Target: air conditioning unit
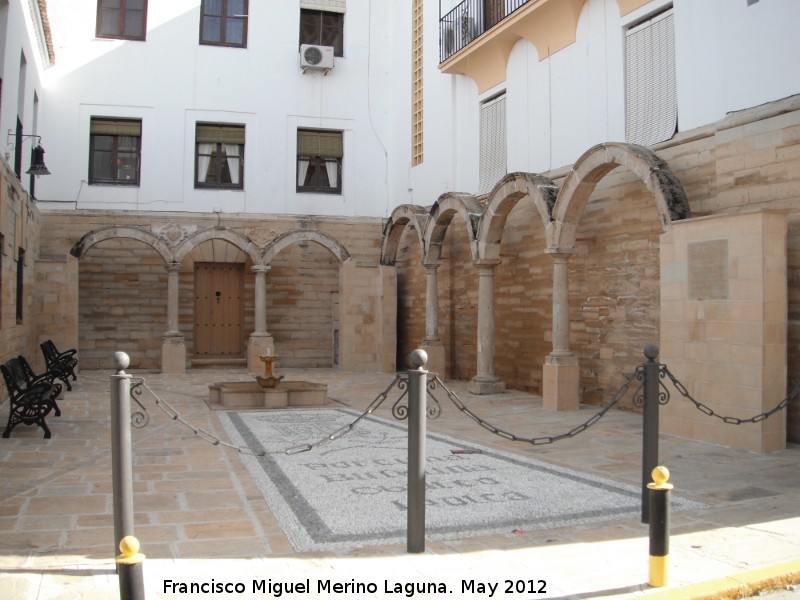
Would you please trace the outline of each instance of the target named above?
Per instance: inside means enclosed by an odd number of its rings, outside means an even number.
[[[302,44],[300,47],[300,65],[303,70],[308,69],[313,69],[328,70],[334,67],[334,48],[331,46],[325,46]]]

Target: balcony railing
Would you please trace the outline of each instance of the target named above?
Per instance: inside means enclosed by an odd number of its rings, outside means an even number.
[[[464,0],[442,17],[441,12],[441,0],[440,1],[440,63],[445,61],[514,12],[533,0]]]

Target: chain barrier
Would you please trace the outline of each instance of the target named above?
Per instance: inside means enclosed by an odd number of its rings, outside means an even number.
[[[624,397],[638,373],[634,372],[627,378],[625,382],[617,391],[609,404],[604,407],[583,423],[562,434],[554,436],[524,437],[507,431],[497,427],[473,412],[466,406],[456,393],[447,388],[438,376],[434,376],[434,381],[439,383],[456,407],[483,428],[500,437],[515,442],[524,442],[535,446],[550,444],[573,437],[585,431],[600,420],[614,406]]]
[[[255,456],[264,456],[268,454],[285,454],[289,455],[309,451],[316,447],[329,443],[349,433],[364,418],[378,409],[387,398],[389,393],[396,385],[401,389],[406,390],[395,405],[404,397],[407,391],[408,379],[405,374],[398,374],[385,390],[376,396],[364,411],[351,422],[332,433],[312,443],[299,445],[287,448],[281,451],[266,451],[256,452],[247,447],[238,446],[225,441],[214,434],[185,420],[171,404],[162,398],[151,388],[147,384],[144,378],[132,378],[132,384],[130,390],[130,397],[141,409],[131,415],[131,426],[138,428],[144,428],[149,423],[150,413],[139,399],[145,390],[149,393],[156,405],[171,419],[185,426],[202,439],[216,446],[222,446],[234,450],[239,453]]]
[[[771,409],[749,418],[740,418],[720,415],[708,406],[697,400],[690,394],[686,388],[669,370],[665,365],[662,365],[663,370],[679,393],[695,405],[696,408],[706,415],[718,418],[728,424],[740,425],[746,423],[757,423],[763,421],[778,412],[786,408],[789,402],[800,394],[800,384],[777,405]]]

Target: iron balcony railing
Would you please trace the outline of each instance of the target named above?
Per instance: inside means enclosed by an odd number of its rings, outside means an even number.
[[[442,17],[442,1],[440,0],[440,63],[446,60],[520,8],[533,0],[464,0]]]

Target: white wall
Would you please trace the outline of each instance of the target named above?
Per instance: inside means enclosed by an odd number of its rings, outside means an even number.
[[[625,116],[624,31],[629,25],[670,5],[669,0],[656,0],[622,17],[616,0],[587,0],[580,17],[575,42],[541,62],[534,44],[520,39],[513,48],[507,66],[505,82],[481,94],[468,76],[437,74],[426,70],[425,93],[426,116],[433,110],[438,119],[425,119],[425,164],[412,170],[416,195],[434,198],[448,189],[476,193],[478,186],[478,156],[479,104],[485,99],[505,89],[507,111],[508,171],[544,172],[574,163],[582,153],[599,142],[625,140]],[[800,21],[800,3],[795,0],[761,0],[748,7],[746,0],[674,0],[679,131],[685,131],[720,120],[728,113],[800,93],[800,71],[794,63],[800,54],[800,38],[794,30]],[[429,66],[438,61],[438,40],[430,40],[434,33],[438,36],[438,4],[426,2],[426,52]]]
[[[48,110],[43,111],[42,125],[59,133],[48,147],[48,166],[53,174],[37,183],[37,196],[44,207],[62,201],[85,208],[209,211],[218,206],[223,212],[291,213],[380,216],[390,209],[387,150],[391,135],[389,106],[390,91],[391,4],[348,0],[344,31],[344,54],[326,76],[321,71],[300,72],[298,48],[299,2],[250,2],[247,49],[199,45],[199,0],[149,1],[147,38],[145,42],[95,39],[96,0],[49,0],[58,61],[47,73]],[[135,188],[88,184],[89,122],[92,116],[141,117],[143,125],[140,185]],[[245,123],[244,190],[203,190],[194,188],[194,127],[200,121]],[[345,146],[342,195],[296,193],[296,127],[343,129]]]
[[[2,80],[2,104],[0,104],[0,133],[4,138],[3,156],[13,170],[14,163],[14,135],[18,114],[22,117],[23,135],[42,134],[41,115],[35,115],[34,100],[35,95],[39,99],[38,110],[41,114],[44,102],[43,98],[42,73],[48,63],[48,59],[38,41],[43,33],[35,31],[39,25],[38,16],[30,13],[28,0],[0,0],[0,32],[4,33],[0,41],[0,76]],[[28,178],[24,173],[30,165],[31,148],[37,143],[35,138],[23,139],[22,158],[23,185],[27,188]],[[24,81],[20,79],[21,58],[23,54],[26,62]],[[47,149],[48,140],[45,136],[41,144]],[[25,89],[20,89],[20,82]],[[8,136],[10,130],[12,135]]]

